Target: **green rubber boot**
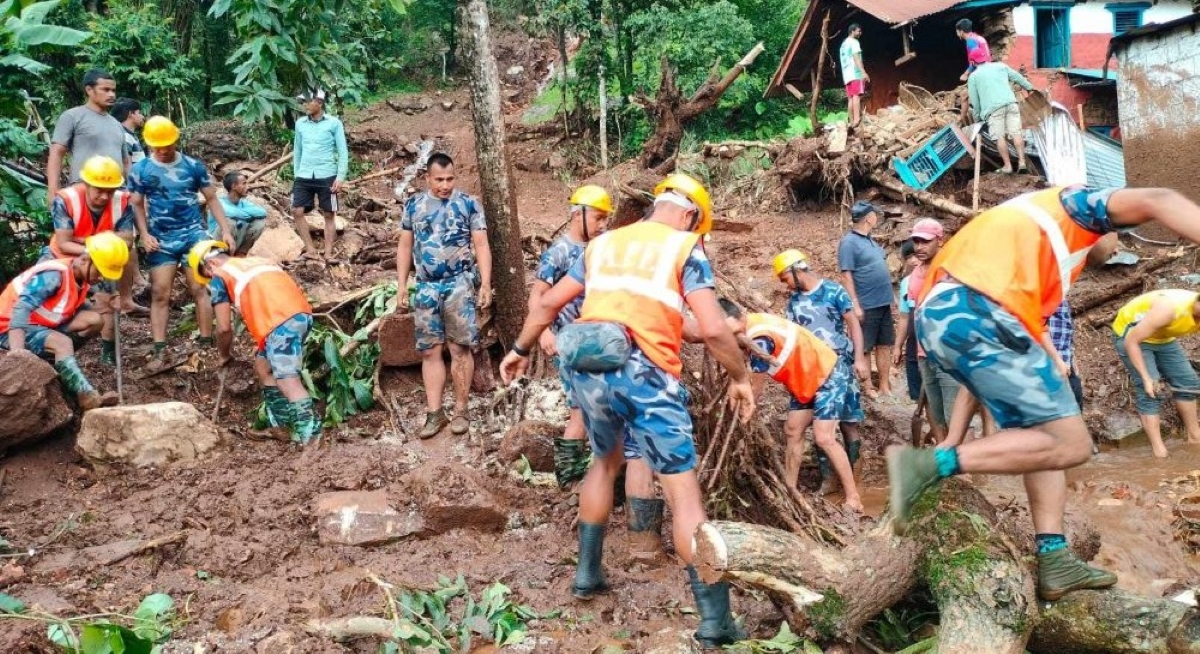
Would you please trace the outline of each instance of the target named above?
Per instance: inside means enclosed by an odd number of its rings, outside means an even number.
[[[841,490],[841,485],[840,480],[832,468],[831,462],[825,452],[818,447],[817,450],[817,458],[819,471],[821,478],[821,484],[818,491],[818,496],[824,496],[834,494]]]
[[[890,493],[890,504],[889,509],[893,518],[893,532],[901,537],[907,530],[913,507],[925,491],[939,482],[940,478],[934,449],[918,449],[907,446],[893,446],[887,450],[887,462]]]
[[[290,402],[292,421],[291,425],[292,441],[305,445],[319,438],[321,434],[321,419],[315,414],[313,398],[309,397],[298,401]]]
[[[1038,565],[1038,596],[1047,601],[1057,600],[1072,591],[1087,589],[1100,589],[1112,586],[1118,581],[1117,576],[1107,571],[1090,566],[1077,558],[1066,548],[1051,552],[1037,555]]]
[[[598,594],[607,593],[610,589],[603,574],[602,567],[603,546],[605,533],[605,525],[580,522],[578,530],[579,536],[579,546],[578,565],[572,587],[572,593],[575,598],[586,601],[592,599]]]
[[[115,367],[116,363],[116,350],[115,341],[105,340],[101,339],[101,347],[100,362],[105,365]]]
[[[555,477],[560,489],[565,489],[573,483],[580,480],[585,476],[590,464],[590,449],[586,440],[580,440],[558,438],[554,439],[554,467]]]
[[[290,403],[277,386],[264,386],[262,392],[263,399],[266,405],[267,422],[269,427],[289,427],[292,422],[292,412]]]
[[[653,498],[627,497],[626,512],[631,540],[631,556],[639,560],[655,560],[663,554],[661,531],[665,500]]]
[[[94,388],[84,374],[75,356],[68,356],[58,361],[54,364],[63,385],[70,393],[78,397],[96,392]]]
[[[694,567],[689,565],[686,569],[701,621],[695,633],[695,639],[702,650],[720,649],[724,646],[744,639],[748,636],[732,616],[730,605],[729,585],[726,581],[713,584],[706,584],[701,581]]]

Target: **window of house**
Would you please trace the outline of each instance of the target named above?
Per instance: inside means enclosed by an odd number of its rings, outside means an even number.
[[[1034,5],[1035,17],[1035,36],[1036,68],[1065,68],[1071,65],[1071,36],[1069,19],[1070,3],[1040,3]]]
[[[1140,27],[1143,23],[1143,16],[1145,11],[1150,5],[1146,2],[1111,3],[1104,6],[1113,14],[1113,34],[1119,34]]]

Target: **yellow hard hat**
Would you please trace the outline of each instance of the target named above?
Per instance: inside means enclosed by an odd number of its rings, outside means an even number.
[[[80,174],[81,179],[89,186],[105,189],[116,189],[121,187],[124,182],[123,170],[121,164],[108,156],[96,155],[86,160]]]
[[[605,189],[596,185],[585,185],[576,189],[572,194],[569,201],[570,205],[580,205],[595,209],[607,213],[611,213],[613,209],[611,197]]]
[[[688,175],[681,173],[676,173],[669,176],[657,185],[654,191],[655,197],[669,191],[675,191],[685,196],[699,208],[700,219],[692,231],[703,235],[712,230],[712,214],[711,199],[709,193],[700,182]]]
[[[212,249],[228,251],[229,247],[225,242],[214,240],[203,240],[194,245],[189,252],[187,259],[189,267],[195,280],[201,284],[206,285],[211,282],[211,277],[204,276],[201,271],[202,265]]]
[[[143,129],[143,137],[146,143],[153,147],[163,147],[171,145],[177,142],[180,133],[178,127],[168,118],[164,116],[153,116],[145,122]]]
[[[104,279],[111,280],[119,280],[129,259],[129,250],[127,242],[112,231],[106,231],[92,235],[85,240],[85,249],[91,261]]]
[[[808,269],[808,260],[806,255],[801,251],[794,249],[790,249],[776,255],[773,260],[773,269],[776,276],[778,276],[792,268],[799,265],[803,271]]]

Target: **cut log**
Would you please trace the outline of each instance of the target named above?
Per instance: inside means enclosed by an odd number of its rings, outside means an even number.
[[[1117,589],[1073,593],[1043,610],[1034,594],[1034,575],[1026,552],[1017,548],[1006,530],[1011,523],[999,520],[995,509],[977,490],[961,480],[951,480],[920,500],[908,538],[895,537],[887,520],[840,551],[803,536],[757,525],[719,521],[702,524],[694,534],[696,568],[705,581],[732,580],[761,589],[782,606],[792,629],[823,642],[851,642],[865,623],[924,583],[931,591],[940,611],[938,651],[955,652],[1063,652],[1200,652],[1200,615],[1195,610],[1169,600],[1142,597]],[[1072,536],[1076,554],[1085,559],[1095,554],[1094,538],[1078,532]]]
[[[402,165],[393,167],[371,173],[353,180],[349,180],[342,185],[344,187],[352,187],[362,183],[368,181],[394,174],[402,170]]]
[[[245,181],[252,183],[269,173],[281,167],[293,159],[294,153],[289,152],[271,163],[248,176]]]
[[[813,134],[819,134],[820,125],[817,112],[817,107],[821,91],[821,81],[829,44],[829,26],[831,17],[828,9],[822,21],[820,34],[821,38],[817,64],[812,73],[812,94],[810,99],[809,112],[810,125]]]
[[[1147,284],[1153,285],[1151,274],[1171,263],[1178,261],[1182,254],[1175,254],[1154,259],[1141,266],[1132,274],[1126,278],[1112,284],[1101,287],[1088,294],[1073,295],[1070,299],[1072,315],[1080,316],[1134,291],[1142,288]],[[1106,315],[1101,322],[1111,321],[1111,316]]]
[[[908,202],[913,202],[931,207],[949,215],[969,220],[978,214],[969,208],[933,194],[926,191],[916,191],[905,186],[897,180],[888,178],[876,173],[869,173],[867,177],[868,181],[884,190],[896,194]]]

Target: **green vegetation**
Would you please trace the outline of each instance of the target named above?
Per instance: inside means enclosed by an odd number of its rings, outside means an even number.
[[[810,641],[801,638],[792,632],[788,624],[784,622],[780,627],[778,634],[769,640],[744,640],[725,648],[726,651],[741,654],[821,654],[822,650],[815,644]]]
[[[159,644],[166,641],[180,624],[174,601],[169,595],[158,593],[145,596],[132,615],[113,613],[104,613],[68,618],[47,614],[30,612],[23,602],[13,596],[0,593],[0,620],[29,620],[48,623],[47,638],[66,654],[154,654],[161,649]]]
[[[824,640],[830,640],[837,636],[846,611],[846,602],[834,589],[830,588],[819,591],[825,598],[808,608],[808,615],[814,629],[820,638]]]

